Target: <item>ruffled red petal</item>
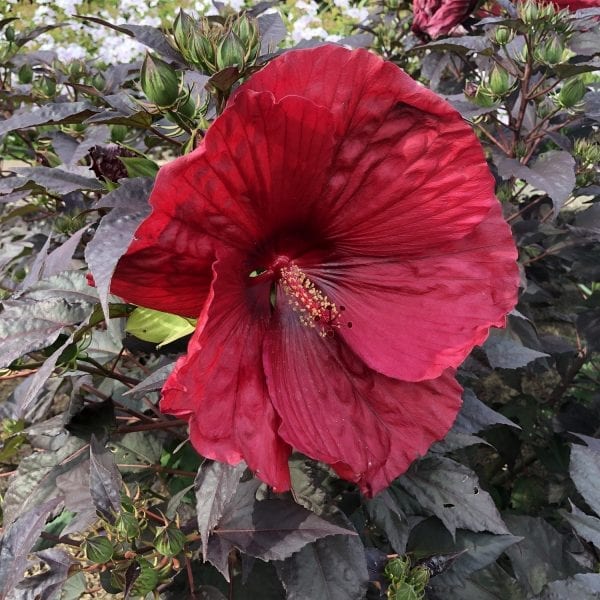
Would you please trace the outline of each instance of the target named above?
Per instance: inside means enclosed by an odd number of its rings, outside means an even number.
[[[470,235],[458,241],[432,248],[421,256],[407,259],[350,258],[316,268],[305,269],[309,277],[339,306],[345,306],[344,321],[351,322],[351,327],[341,326],[339,333],[362,359],[372,368],[388,376],[408,381],[418,381],[438,377],[447,367],[458,367],[474,346],[482,343],[487,337],[490,327],[505,325],[505,316],[516,304],[519,278],[515,248],[508,225],[501,216],[500,204],[495,204],[487,217]]]
[[[327,186],[320,192],[318,210],[312,217],[323,224],[325,236],[349,255],[411,255],[427,247],[464,237],[486,216],[492,204],[497,202],[494,196],[494,182],[486,163],[481,147],[472,130],[448,103],[419,84],[397,67],[366,51],[350,51],[338,46],[328,45],[311,49],[286,53],[251,78],[240,90],[271,90],[277,100],[299,95],[327,108],[334,117],[335,129],[340,138],[331,165],[321,162],[318,169],[328,171]]]
[[[235,255],[215,264],[215,279],[207,302],[200,316],[196,330],[189,344],[187,355],[179,359],[175,369],[164,386],[160,407],[163,412],[190,419],[190,441],[202,456],[235,465],[243,459],[259,477],[279,491],[285,491],[290,487],[288,460],[290,448],[277,434],[280,421],[269,400],[262,362],[262,345],[269,308],[269,294],[246,288],[240,268],[241,256]]]
[[[285,295],[280,293],[277,304],[278,321],[266,335],[263,358],[270,396],[281,419],[279,433],[285,441],[308,456],[329,464],[344,478],[358,483],[365,494],[374,495],[406,470],[412,461],[425,453],[432,443],[444,436],[453,423],[461,403],[461,389],[449,372],[433,382],[409,383],[388,378],[370,369],[337,337],[319,337],[314,330],[300,324],[295,313],[287,305]]]

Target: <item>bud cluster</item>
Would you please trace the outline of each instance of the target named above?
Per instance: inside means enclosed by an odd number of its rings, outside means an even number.
[[[412,567],[410,558],[405,555],[393,559],[388,562],[385,567],[384,572],[385,577],[389,580],[388,595],[389,598],[411,598],[415,600],[422,600],[425,596],[425,589],[429,581],[431,573],[427,567],[416,565],[418,566]]]
[[[231,18],[206,18],[196,19],[181,10],[174,23],[173,33],[175,44],[187,62],[205,74],[212,75],[229,68],[235,68],[240,75],[250,67],[254,66],[258,59],[260,51],[260,37],[256,21],[244,14]]]
[[[84,539],[81,547],[85,560],[99,567],[103,588],[110,593],[121,593],[126,587],[132,571],[138,573],[130,593],[134,596],[143,596],[154,591],[160,583],[169,580],[180,568],[181,564],[178,558],[185,553],[187,540],[185,534],[180,530],[178,519],[172,520],[165,517],[160,511],[150,510],[138,490],[134,496],[122,495],[122,510],[114,516],[112,522],[103,521],[101,530],[90,535]]]

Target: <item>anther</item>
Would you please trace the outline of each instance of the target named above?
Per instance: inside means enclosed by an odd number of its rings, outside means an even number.
[[[321,337],[330,337],[334,335],[334,331],[342,325],[339,321],[340,311],[329,299],[297,266],[292,264],[281,269],[280,274],[282,287],[294,312],[297,312],[301,323],[309,327],[318,327]]]

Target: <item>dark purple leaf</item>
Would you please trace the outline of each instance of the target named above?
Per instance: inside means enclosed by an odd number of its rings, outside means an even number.
[[[14,114],[10,117],[0,122],[0,137],[14,130],[50,124],[56,124],[79,123],[98,111],[93,105],[87,102],[68,102],[66,103],[50,103],[40,107],[28,107]]]
[[[518,580],[529,592],[528,599],[533,594],[540,594],[544,585],[551,581],[568,577],[580,571],[581,568],[569,553],[567,539],[543,519],[526,516],[506,515],[506,522],[512,534],[524,538],[517,544],[513,545],[506,549],[506,553],[510,559],[514,573]]]
[[[103,185],[94,178],[86,176],[59,168],[53,168],[42,166],[19,168],[16,172],[18,177],[21,181],[20,185],[24,185],[28,182],[31,181],[51,192],[57,194],[67,194],[79,190],[101,190]]]
[[[49,500],[57,497],[63,499],[63,494],[57,487],[56,483],[57,477],[74,468],[84,459],[87,454],[84,441],[68,436],[59,448],[51,452],[43,451],[37,451],[23,458],[19,463],[16,474],[11,478],[4,497],[3,506],[3,523],[5,527],[9,525],[25,512]]]
[[[490,495],[482,489],[475,473],[465,466],[448,458],[441,457],[423,459],[413,464],[407,473],[397,480],[397,485],[417,500],[426,512],[439,518],[453,535],[458,527],[478,532],[485,531],[501,534],[509,533]]]
[[[202,542],[202,552],[206,559],[209,536],[223,515],[227,505],[235,495],[241,477],[247,466],[242,462],[235,466],[231,466],[220,462],[214,462],[199,469],[194,484],[196,499],[196,507],[198,526]]]
[[[535,188],[546,192],[553,201],[555,216],[570,196],[575,186],[575,161],[571,154],[565,151],[551,150],[539,156],[531,166],[524,166],[515,159],[504,156],[497,157],[495,161],[500,176],[504,179],[515,177],[525,181]]]
[[[287,32],[284,22],[278,12],[274,12],[260,15],[257,19],[261,40],[261,45],[260,54],[266,54],[274,52],[286,36]]]
[[[482,36],[462,36],[460,37],[445,38],[437,40],[415,47],[414,50],[431,49],[435,51],[447,51],[447,50],[461,54],[476,53],[483,53],[487,50],[491,49],[491,41]]]
[[[69,569],[76,562],[74,558],[63,550],[59,548],[51,548],[35,553],[35,556],[42,561],[46,565],[47,569],[40,574],[28,577],[22,580],[16,587],[15,593],[20,600],[52,600],[60,597],[59,593],[62,589],[69,575]]]
[[[176,63],[180,66],[185,66],[185,61],[181,55],[169,42],[166,36],[159,29],[147,25],[125,24],[116,25],[98,17],[86,16],[82,15],[77,18],[87,21],[91,21],[132,37],[142,44],[154,50],[163,56],[166,60]]]
[[[7,367],[16,359],[30,352],[44,348],[54,343],[64,328],[81,322],[89,313],[89,307],[79,304],[70,304],[66,301],[57,301],[53,299],[49,299],[30,303],[22,303],[17,306],[8,307],[1,315],[0,322],[0,366]]]
[[[540,352],[524,346],[518,341],[513,339],[505,334],[497,333],[493,333],[486,341],[483,346],[485,353],[492,368],[513,369],[520,368],[525,366],[536,359],[549,356],[548,354]]]
[[[473,391],[469,389],[465,389],[463,393],[463,404],[455,422],[453,429],[456,431],[470,434],[479,432],[491,426],[501,424],[519,428],[514,422],[493,410],[479,400]]]
[[[598,600],[600,597],[600,574],[594,573],[579,573],[568,579],[552,582],[533,600]]]
[[[50,241],[50,236],[47,240],[44,246],[38,254],[27,275],[19,286],[19,290],[25,290],[29,287],[43,278],[49,278],[62,272],[68,270],[71,266],[73,255],[77,248],[84,233],[88,230],[87,225],[70,236],[68,240],[49,253],[48,252]]]
[[[90,477],[89,484],[91,497],[98,512],[107,522],[114,523],[115,517],[121,510],[120,492],[122,485],[122,480],[113,456],[92,434],[90,446]]]
[[[403,554],[406,549],[406,544],[411,530],[411,526],[403,511],[390,491],[387,489],[378,494],[373,498],[367,501],[365,506],[370,519],[384,532],[392,548],[399,554]]]
[[[597,121],[600,121],[600,91],[591,91],[586,93],[584,97],[584,101],[585,111],[586,116]]]
[[[278,566],[278,573],[287,593],[286,598],[290,600],[364,600],[369,578],[364,546],[358,536],[346,535],[333,535],[306,545]],[[349,529],[353,526],[344,518],[343,526]]]
[[[274,560],[283,560],[299,550],[307,544],[331,535],[355,535],[354,531],[333,524],[319,517],[292,501],[275,499],[257,501],[255,496],[258,484],[254,481],[239,484],[235,497],[226,507],[222,517],[210,537],[206,558],[228,579],[227,556],[234,547],[245,553],[265,561]]]
[[[596,517],[587,514],[580,510],[571,502],[571,512],[564,511],[560,511],[561,515],[568,521],[580,537],[592,543],[598,548],[600,548],[600,519]]]
[[[127,396],[129,395],[144,394],[151,391],[157,391],[161,390],[172,371],[176,362],[172,362],[159,368],[134,387],[127,391],[124,395]]]
[[[573,444],[571,450],[569,472],[575,486],[586,502],[595,513],[600,516],[600,455],[590,447]]]
[[[24,512],[13,522],[5,528],[0,543],[0,598],[4,598],[13,589],[15,585],[22,577],[27,564],[27,557],[38,538],[50,513],[60,504],[60,498],[53,498]]]
[[[216,588],[212,586],[207,586],[203,585],[198,588],[195,593],[197,600],[227,600],[225,596]]]
[[[85,251],[85,257],[95,281],[100,301],[106,320],[109,320],[108,299],[111,279],[118,261],[127,249],[139,224],[150,211],[148,200],[153,183],[149,178],[135,178],[123,181],[120,187],[103,198],[103,205],[115,207],[102,219],[93,239],[87,245]]]

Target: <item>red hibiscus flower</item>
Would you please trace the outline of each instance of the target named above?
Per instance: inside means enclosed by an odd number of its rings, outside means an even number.
[[[413,0],[413,16],[412,31],[421,37],[428,37],[432,39],[451,34],[465,21],[478,4],[477,0]],[[596,7],[600,6],[600,0],[551,0],[558,10],[567,9],[574,11],[579,9]],[[498,15],[502,14],[502,8],[494,2],[490,2],[486,10],[481,10],[476,13],[479,17],[489,14]]]
[[[199,149],[161,168],[150,200],[153,210],[119,264],[112,285],[113,292],[136,304],[185,316],[199,316],[196,332],[163,389],[162,411],[189,419],[191,442],[202,456],[234,464],[244,459],[259,477],[279,491],[290,489],[288,458],[292,448],[332,466],[341,477],[358,483],[368,496],[384,488],[451,428],[461,403],[461,391],[453,372],[474,346],[484,341],[491,326],[501,326],[515,302],[517,285],[516,250],[493,191],[494,183],[476,137],[454,109],[396,67],[368,52],[327,45],[283,54],[241,86],[222,115],[212,124]]]
[[[476,6],[478,0],[413,0],[413,16],[412,31],[421,36],[426,35],[433,39],[449,34],[466,19]]]

